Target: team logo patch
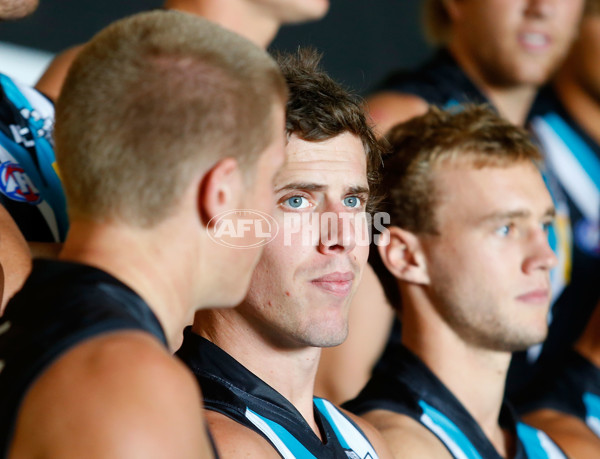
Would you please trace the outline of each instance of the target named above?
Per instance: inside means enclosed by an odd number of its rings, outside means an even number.
[[[5,195],[11,199],[20,202],[28,203],[33,205],[38,203],[42,200],[39,192],[31,180],[22,167],[17,164],[10,161],[5,161],[0,164],[0,191]]]
[[[582,219],[575,224],[574,233],[575,243],[586,253],[600,257],[600,225],[585,219]]]

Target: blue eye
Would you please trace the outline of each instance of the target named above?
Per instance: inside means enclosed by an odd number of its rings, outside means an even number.
[[[307,199],[301,196],[293,196],[283,201],[291,208],[295,209],[299,209],[308,207],[308,203],[309,204]]]
[[[551,221],[547,222],[543,222],[542,224],[542,228],[545,233],[548,233],[553,225],[553,222]]]
[[[361,205],[361,201],[359,197],[355,196],[350,196],[345,198],[344,198],[343,202],[345,206],[352,208],[355,208],[360,206]]]
[[[506,224],[496,229],[495,232],[500,236],[504,237],[509,235],[514,226],[513,224]]]

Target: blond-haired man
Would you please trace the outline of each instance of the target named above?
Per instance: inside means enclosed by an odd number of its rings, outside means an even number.
[[[562,453],[546,436],[516,419],[510,407],[503,402],[505,380],[512,352],[542,341],[547,333],[546,317],[550,301],[549,271],[557,262],[547,240],[547,230],[553,219],[554,206],[535,163],[542,158],[530,141],[527,132],[513,126],[485,108],[467,107],[457,113],[448,113],[432,107],[427,113],[393,129],[388,136],[394,152],[385,161],[383,185],[389,196],[382,209],[390,214],[389,242],[378,247],[383,263],[378,271],[391,302],[396,306],[403,325],[402,341],[390,349],[384,365],[377,370],[361,394],[345,406],[373,423],[383,434],[396,457],[486,457],[563,457]]]
[[[211,457],[202,418],[200,393],[192,375],[170,355],[180,342],[182,329],[198,308],[236,305],[243,297],[260,253],[258,236],[243,234],[235,242],[253,247],[243,251],[213,241],[217,220],[226,218],[234,227],[239,218],[234,209],[251,208],[267,213],[273,207],[271,181],[283,159],[285,83],[275,63],[264,51],[242,38],[200,18],[176,12],[155,11],[122,20],[102,31],[83,50],[72,66],[57,106],[56,138],[59,163],[69,203],[71,228],[59,261],[38,260],[22,291],[9,304],[0,326],[1,452],[18,457]]]

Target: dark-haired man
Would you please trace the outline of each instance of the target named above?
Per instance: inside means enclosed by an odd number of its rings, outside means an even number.
[[[403,325],[402,342],[388,349],[389,353],[359,396],[345,406],[372,423],[382,432],[396,458],[409,457],[499,458],[504,457],[564,457],[560,450],[542,433],[518,421],[510,407],[503,402],[506,376],[512,353],[542,341],[547,333],[547,314],[550,301],[549,271],[557,262],[547,240],[547,231],[554,215],[554,205],[536,165],[542,156],[530,141],[527,132],[501,119],[487,108],[467,107],[453,114],[432,107],[427,113],[393,129],[388,136],[394,152],[385,160],[383,186],[389,196],[383,209],[390,214],[389,243],[378,247],[384,265],[379,273],[392,301],[397,308]]]
[[[359,101],[318,69],[318,56],[305,51],[295,56],[280,56],[279,62],[290,89],[286,127],[288,138],[285,162],[274,183],[277,206],[273,215],[280,231],[266,246],[252,278],[249,294],[239,306],[232,310],[205,311],[197,314],[192,330],[188,330],[178,354],[195,373],[204,393],[207,419],[221,456],[235,458],[243,454],[253,457],[305,457],[330,458],[349,457],[372,458],[386,456],[385,446],[373,428],[321,398],[315,398],[313,389],[321,348],[338,344],[346,338],[349,303],[367,259],[369,245],[365,212],[380,158],[380,147],[368,125]]]

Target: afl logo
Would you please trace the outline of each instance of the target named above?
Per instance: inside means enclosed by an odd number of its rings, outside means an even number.
[[[244,249],[260,247],[270,242],[277,234],[279,230],[277,222],[269,214],[262,212],[249,209],[238,209],[224,212],[214,217],[209,221],[207,230],[210,238],[215,242],[226,247]]]
[[[32,204],[37,204],[42,200],[39,192],[21,166],[10,161],[6,161],[0,164],[0,191],[9,198],[16,201]]]

